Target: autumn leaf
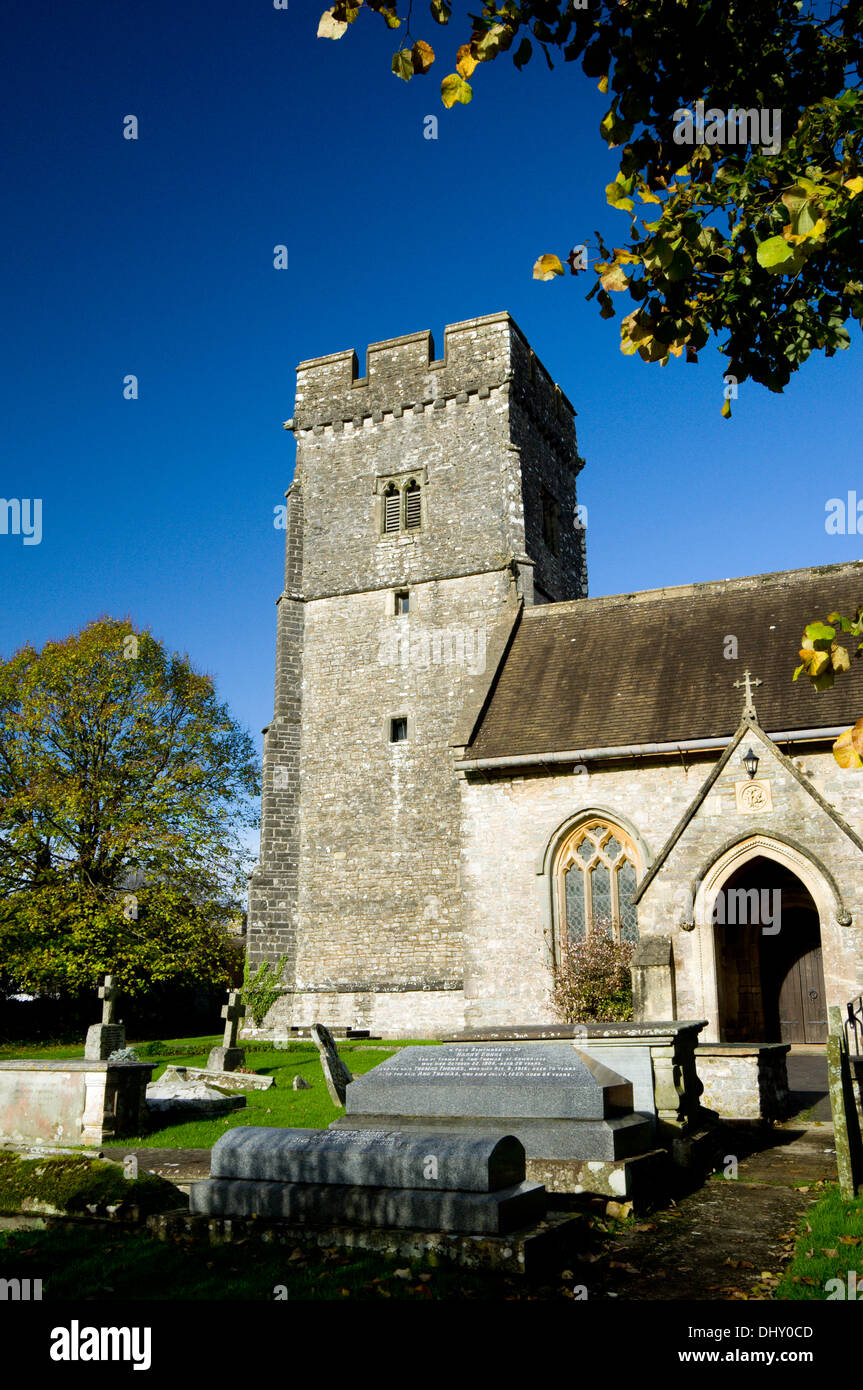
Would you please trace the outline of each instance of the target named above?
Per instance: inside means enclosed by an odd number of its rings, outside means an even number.
[[[564,275],[564,268],[559,258],[551,253],[545,253],[538,258],[533,267],[533,279],[548,281],[559,275]]]
[[[471,51],[471,45],[465,44],[458,48],[456,56],[457,60],[456,65],[458,75],[465,79],[469,79],[477,65],[477,60]]]
[[[615,263],[610,268],[601,278],[600,282],[603,288],[608,291],[619,292],[627,289],[629,285],[629,281],[621,265]]]
[[[632,189],[632,180],[624,180],[619,176],[616,180],[606,186],[606,197],[609,205],[627,210],[634,210],[634,203],[628,195]]]
[[[444,106],[448,109],[452,108],[456,103],[467,104],[472,100],[472,90],[469,84],[458,74],[452,74],[443,79],[441,86],[441,95]]]
[[[530,41],[527,37],[523,37],[519,46],[513,56],[513,63],[520,71],[525,66],[532,56],[532,45]]]
[[[511,45],[514,31],[505,24],[495,24],[472,44],[479,61],[487,61],[496,57],[499,52],[508,49]]]
[[[824,623],[819,622],[815,622],[807,625],[804,630],[805,638],[813,642],[822,641],[832,641],[836,634],[834,627]]]
[[[404,49],[399,51],[393,56],[392,63],[392,70],[394,74],[405,81],[409,81],[413,75],[415,70],[413,64],[411,50]]]
[[[431,0],[430,9],[432,16],[436,23],[443,25],[448,23],[452,12],[451,7],[446,0]]]
[[[638,195],[643,203],[661,204],[661,199],[652,192],[643,180],[638,182],[637,187]]]
[[[834,758],[838,765],[844,769],[856,769],[863,766],[863,760],[854,745],[853,736],[853,729],[848,729],[842,733],[833,745],[832,749]]]
[[[843,186],[849,190],[853,199],[856,195],[863,191],[863,176],[857,176],[844,182]]]
[[[721,414],[725,419],[731,418],[731,408],[730,399],[726,398],[721,409]]]
[[[317,37],[321,38],[340,39],[348,29],[348,22],[335,19],[332,9],[323,13],[319,22]]]
[[[415,43],[410,51],[410,55],[414,73],[421,74],[427,72],[435,60],[435,52],[427,42],[420,40]]]
[[[792,259],[794,254],[787,241],[781,236],[774,236],[758,244],[756,255],[759,265],[769,271],[781,271],[788,261]]]
[[[851,665],[849,655],[847,649],[835,643],[831,648],[830,658],[834,671],[845,671],[849,670]]]

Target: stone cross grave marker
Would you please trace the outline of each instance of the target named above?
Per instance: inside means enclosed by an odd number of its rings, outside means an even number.
[[[88,1030],[85,1045],[85,1060],[107,1061],[112,1053],[124,1049],[126,1044],[124,1025],[116,1020],[116,1003],[120,993],[112,974],[107,974],[98,990],[98,996],[102,1001],[102,1023],[92,1025]]]
[[[325,1026],[316,1023],[311,1026],[311,1035],[318,1049],[326,1085],[333,1103],[340,1107],[345,1107],[347,1087],[353,1080],[352,1074],[340,1057],[333,1036]]]
[[[246,1012],[245,1006],[240,1002],[239,991],[230,991],[227,1004],[222,1007],[221,1014],[226,1021],[223,1039],[223,1045],[227,1048],[236,1048],[239,1025]]]
[[[105,975],[103,985],[98,988],[98,997],[103,1000],[102,1019],[102,1025],[116,1024],[115,1007],[119,992],[112,975]]]
[[[221,1016],[226,1020],[222,1046],[213,1049],[208,1057],[207,1070],[232,1072],[245,1063],[245,1052],[238,1044],[238,1030],[246,1012],[239,991],[229,991],[227,1003],[222,1007]]]

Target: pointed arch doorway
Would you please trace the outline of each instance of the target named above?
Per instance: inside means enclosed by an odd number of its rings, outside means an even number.
[[[818,907],[808,887],[789,865],[759,853],[738,866],[724,881],[714,897],[712,910],[720,1036],[723,1041],[821,1043],[827,1038],[827,1019]]]

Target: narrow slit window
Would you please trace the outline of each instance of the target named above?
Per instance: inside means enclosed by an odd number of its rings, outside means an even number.
[[[398,591],[395,595],[395,600],[394,611],[397,616],[408,614],[410,610],[410,600],[408,591]]]
[[[390,720],[390,743],[396,743],[406,741],[408,737],[408,722],[406,717],[397,717]]]
[[[412,480],[405,489],[405,529],[418,529],[421,524],[421,490],[416,481]]]
[[[542,517],[543,539],[546,545],[553,555],[557,556],[559,552],[559,538],[558,533],[559,507],[557,501],[549,494],[544,492],[542,498]]]

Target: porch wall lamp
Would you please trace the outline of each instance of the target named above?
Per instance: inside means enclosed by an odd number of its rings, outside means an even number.
[[[756,774],[759,762],[759,758],[751,747],[745,755],[742,760],[750,778],[753,779]]]

